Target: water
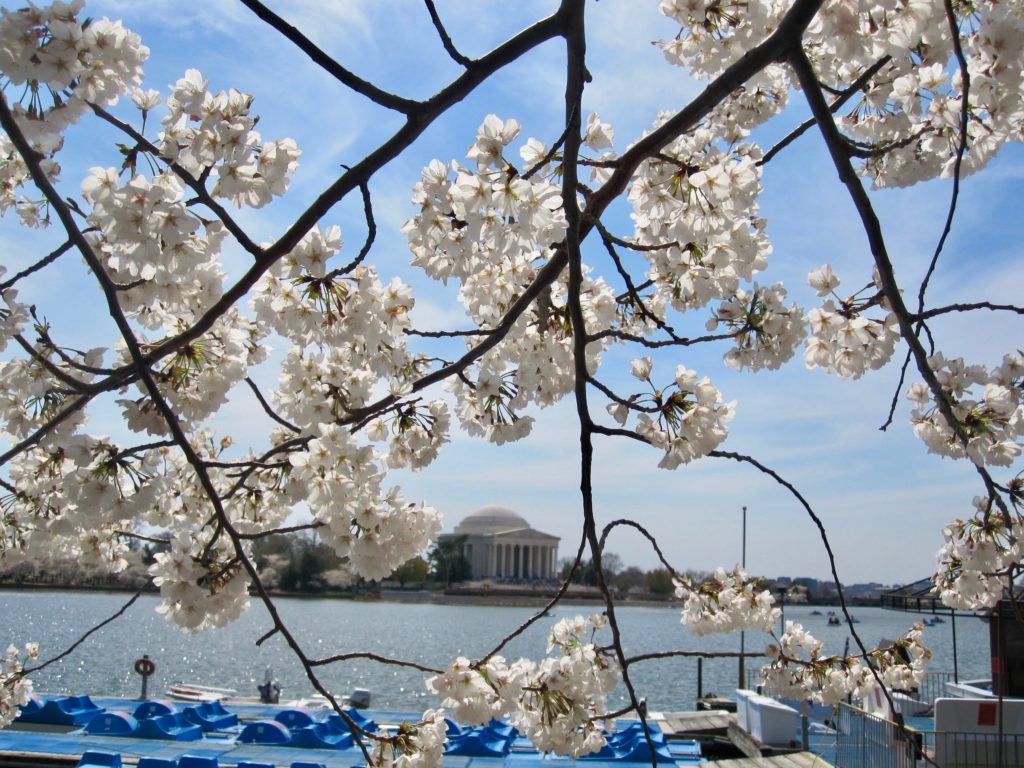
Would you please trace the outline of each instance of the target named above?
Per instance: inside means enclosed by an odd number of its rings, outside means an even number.
[[[154,611],[158,598],[144,595],[118,619],[83,640],[74,653],[32,676],[37,690],[44,693],[72,692],[99,695],[138,696],[141,680],[133,671],[133,662],[145,652],[156,662],[156,672],[149,680],[150,696],[159,696],[170,685],[182,681],[233,688],[245,695],[254,695],[267,667],[281,683],[284,697],[304,697],[314,692],[302,667],[280,636],[272,636],[258,646],[254,642],[272,626],[265,608],[257,603],[232,626],[198,634],[182,633]],[[359,650],[440,669],[459,655],[477,659],[497,646],[503,632],[510,632],[532,615],[532,609],[515,607],[420,604],[293,598],[276,600],[278,610],[309,657],[320,658]],[[128,599],[127,595],[83,592],[0,591],[0,644],[40,642],[42,659],[57,655],[79,640],[88,628],[117,612]],[[423,686],[428,672],[353,658],[317,668],[328,690],[342,695],[357,687],[371,690],[375,710],[418,711],[440,703]],[[669,650],[738,651],[739,635],[695,637],[679,624],[679,611],[669,607],[626,607],[616,609],[627,656]],[[629,672],[637,691],[653,710],[673,711],[694,709],[697,696],[695,658],[673,658],[633,664]],[[988,677],[988,626],[978,619],[961,617],[956,624],[960,679]],[[507,659],[525,656],[538,660],[544,655],[548,628],[560,618],[593,612],[594,606],[560,605],[501,651]],[[857,632],[869,647],[883,639],[894,639],[920,616],[875,608],[856,608]],[[826,617],[809,615],[814,608],[786,606],[785,619],[800,622],[825,643],[827,653],[842,653],[848,627],[827,627]],[[736,659],[710,659],[704,661],[703,691],[727,695],[739,685]],[[951,629],[948,623],[925,628],[925,642],[935,655],[929,670],[953,671]],[[748,652],[761,650],[769,640],[767,634],[747,632],[744,645]],[[608,702],[612,709],[627,702],[624,688]],[[758,660],[747,660],[747,669],[759,666]]]

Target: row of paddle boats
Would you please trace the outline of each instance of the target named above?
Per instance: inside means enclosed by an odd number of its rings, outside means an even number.
[[[204,701],[194,704],[162,700],[124,702],[133,705],[128,710],[99,707],[87,695],[46,698],[35,697],[24,707],[16,723],[59,725],[77,729],[75,733],[100,736],[192,742],[215,738],[222,743],[225,738],[244,745],[329,750],[359,750],[349,722],[368,733],[387,733],[390,727],[380,725],[369,715],[350,707],[344,708],[345,717],[332,710],[280,709],[272,717],[245,721],[219,701]],[[600,751],[578,759],[623,762],[650,762],[655,755],[659,763],[690,762],[700,757],[699,743],[669,742],[654,722],[649,721],[647,734],[638,720],[614,729],[607,737],[607,745]],[[507,722],[496,720],[481,726],[464,726],[448,718],[445,754],[472,757],[507,757],[513,754],[539,754],[535,747]]]

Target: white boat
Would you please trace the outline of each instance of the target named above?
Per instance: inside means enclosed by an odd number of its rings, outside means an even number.
[[[237,691],[233,689],[221,688],[185,683],[180,683],[167,689],[166,693],[169,698],[176,700],[197,703],[208,701],[221,701],[231,698],[237,698]]]
[[[234,703],[247,704],[274,703],[283,707],[325,709],[330,707],[330,703],[325,696],[318,694],[305,698],[286,700],[273,700],[269,702],[260,697],[239,695],[236,689],[223,688],[182,682],[168,688],[165,693],[168,698],[178,701],[193,703],[201,703],[207,701],[219,701],[226,704]],[[369,708],[371,699],[369,690],[356,688],[349,694],[336,697],[341,705],[348,705],[358,708]]]

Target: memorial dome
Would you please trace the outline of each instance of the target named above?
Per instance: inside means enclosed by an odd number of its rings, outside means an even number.
[[[530,528],[529,523],[521,516],[509,508],[497,505],[489,505],[476,510],[465,517],[454,529],[454,534],[492,534],[507,531]]]

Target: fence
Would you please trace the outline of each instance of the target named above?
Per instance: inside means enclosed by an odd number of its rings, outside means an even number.
[[[943,768],[1015,768],[1024,765],[1024,734],[1005,734],[1001,737],[995,734],[909,729],[841,703],[834,720],[836,744],[832,763],[837,768],[924,768],[929,765]]]
[[[909,734],[894,723],[874,716],[845,704],[840,704],[833,724],[836,731],[836,744],[834,762],[835,768],[915,768],[923,745],[913,734]]]

